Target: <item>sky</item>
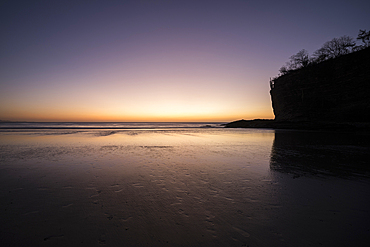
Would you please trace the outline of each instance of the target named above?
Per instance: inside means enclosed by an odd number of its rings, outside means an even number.
[[[23,121],[200,121],[227,122],[241,119],[274,118],[269,91],[269,79],[278,75],[280,67],[288,61],[290,56],[304,48],[311,54],[329,40],[345,35],[356,38],[360,28],[370,30],[370,1],[314,0],[309,1],[233,0],[194,1],[190,0],[115,1],[106,0],[72,1],[2,0],[0,6],[0,120]]]

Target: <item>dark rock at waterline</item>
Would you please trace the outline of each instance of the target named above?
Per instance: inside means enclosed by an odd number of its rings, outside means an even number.
[[[225,124],[225,128],[274,128],[275,124],[275,121],[271,119],[262,119],[246,120],[242,119],[244,120],[240,120]]]
[[[254,120],[240,120],[225,124],[225,128],[260,128],[283,129],[311,130],[336,131],[351,131],[370,132],[370,123],[356,122],[347,122],[343,123],[337,122],[325,122],[295,121],[297,122],[289,121],[278,121],[270,119],[256,119]]]

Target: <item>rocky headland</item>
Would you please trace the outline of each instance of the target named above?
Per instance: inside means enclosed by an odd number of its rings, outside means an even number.
[[[234,128],[265,128],[288,129],[314,129],[337,130],[369,130],[370,124],[370,47],[365,49],[295,70],[283,75],[270,81],[270,92],[273,110],[275,116],[275,120],[240,120],[225,125],[225,127]]]

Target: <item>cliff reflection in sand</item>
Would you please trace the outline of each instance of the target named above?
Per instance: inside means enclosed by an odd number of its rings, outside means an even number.
[[[370,152],[370,143],[369,136],[365,134],[318,132],[282,131],[276,130],[275,137],[272,148],[270,166],[271,170],[292,174],[296,177],[301,176],[309,176],[316,175],[323,176],[356,177],[360,176],[369,177],[370,171],[368,162],[368,155]]]

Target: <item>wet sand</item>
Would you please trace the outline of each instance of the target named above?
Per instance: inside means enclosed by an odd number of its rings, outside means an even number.
[[[2,189],[0,193],[1,241],[5,246],[261,246],[363,246],[369,242],[370,226],[369,205],[370,191],[368,170],[348,169],[355,165],[347,156],[356,155],[355,163],[366,163],[370,149],[365,137],[354,138],[363,141],[356,144],[349,140],[318,143],[306,142],[298,135],[299,142],[294,142],[295,134],[280,132],[278,140],[274,130],[237,129],[184,129],[180,130],[116,130],[72,131],[65,130],[0,132],[0,184]],[[320,162],[330,162],[348,171],[339,175],[326,169],[320,170]],[[307,165],[307,158],[317,165],[302,171],[300,165]],[[292,143],[298,148],[287,147],[287,143]],[[336,161],[329,157],[340,157]],[[282,140],[288,135],[288,142]]]

